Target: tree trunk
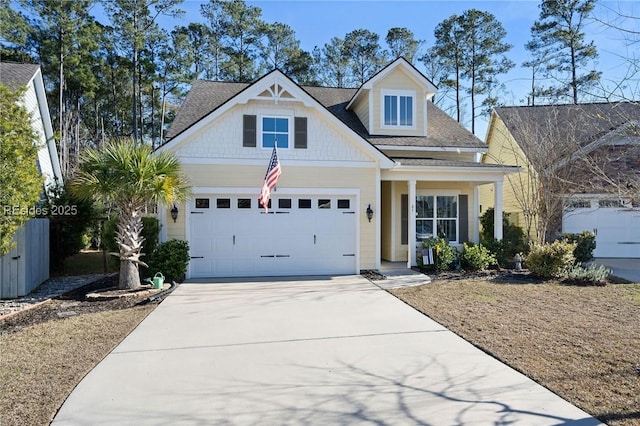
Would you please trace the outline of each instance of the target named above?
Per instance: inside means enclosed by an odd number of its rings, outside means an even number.
[[[138,265],[147,265],[139,259],[143,255],[141,252],[144,239],[141,234],[143,226],[142,217],[142,208],[131,205],[120,206],[120,219],[117,227],[116,236],[116,241],[119,247],[120,269],[120,274],[119,289],[125,289],[134,290],[141,286],[138,270]]]
[[[138,267],[137,263],[132,261],[125,260],[121,260],[120,264],[119,283],[119,289],[124,290],[135,290],[141,286]]]

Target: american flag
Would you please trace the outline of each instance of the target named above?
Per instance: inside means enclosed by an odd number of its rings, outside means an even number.
[[[271,195],[271,192],[276,188],[277,181],[281,174],[281,168],[280,163],[278,159],[276,146],[274,146],[271,157],[269,165],[265,176],[264,183],[260,194],[259,201],[260,206],[264,207],[266,213],[268,213],[268,206]]]

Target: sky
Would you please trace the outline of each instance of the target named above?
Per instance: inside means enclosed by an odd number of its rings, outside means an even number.
[[[506,90],[503,94],[503,101],[508,105],[525,104],[530,82],[530,72],[520,66],[528,57],[524,45],[530,38],[530,28],[539,16],[538,0],[505,1],[459,1],[415,0],[411,1],[355,0],[346,1],[334,0],[259,0],[246,3],[261,8],[263,20],[270,23],[281,22],[293,28],[304,50],[312,51],[315,46],[321,47],[333,37],[343,37],[354,29],[364,28],[377,33],[382,44],[389,28],[405,27],[413,31],[417,39],[425,41],[421,50],[425,50],[434,43],[434,30],[438,23],[454,14],[460,14],[469,9],[474,8],[492,13],[503,25],[507,33],[505,41],[513,46],[507,56],[518,65],[512,71],[500,77],[500,81],[505,84]],[[594,65],[597,70],[602,72],[605,83],[620,80],[628,68],[623,58],[638,54],[640,44],[629,47],[619,31],[611,29],[596,21],[591,21],[586,28],[588,40],[594,40],[600,56]],[[610,21],[617,16],[612,11],[621,11],[627,15],[640,17],[640,1],[599,1],[595,13],[602,21]],[[159,20],[160,24],[169,28],[202,20],[199,9],[203,1],[187,0],[180,6],[186,13],[180,18]],[[486,123],[478,123],[476,134],[482,138]],[[416,66],[420,71],[424,71],[424,65],[417,61]],[[628,20],[626,26],[632,28]]]

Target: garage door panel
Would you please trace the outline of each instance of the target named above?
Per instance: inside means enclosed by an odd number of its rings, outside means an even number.
[[[624,208],[600,207],[599,208],[577,209],[563,216],[563,232],[576,233],[588,230],[596,233],[596,248],[593,253],[595,257],[640,258],[640,214],[636,211]]]
[[[347,274],[356,272],[356,216],[354,211],[344,208],[345,202],[350,206],[355,205],[355,197],[340,196],[342,209],[338,209],[337,197],[323,196],[302,196],[294,197],[280,196],[286,200],[281,204],[276,196],[272,200],[272,208],[267,215],[253,202],[252,208],[239,208],[238,198],[247,198],[231,194],[219,196],[198,196],[201,200],[209,198],[210,209],[201,209],[200,214],[191,216],[190,233],[192,262],[189,270],[192,277],[253,276],[265,276],[303,274]],[[227,208],[216,208],[216,199],[224,198]],[[304,199],[299,206],[298,199]]]

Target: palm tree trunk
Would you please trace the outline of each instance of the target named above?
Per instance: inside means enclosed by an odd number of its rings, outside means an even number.
[[[124,290],[135,290],[141,286],[139,272],[138,264],[132,261],[126,260],[121,260],[120,264],[119,281],[119,289]]]
[[[119,289],[135,290],[141,286],[138,268],[138,265],[148,266],[140,260],[142,247],[144,240],[141,234],[143,226],[142,219],[142,208],[131,204],[120,207],[120,218],[116,235],[116,241],[119,248],[120,268]]]

